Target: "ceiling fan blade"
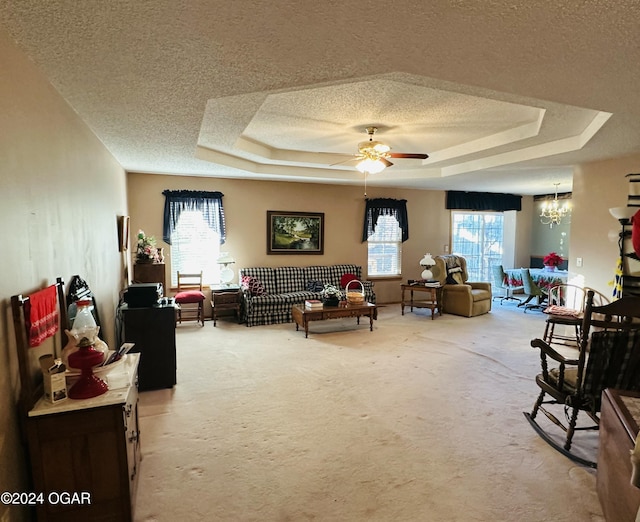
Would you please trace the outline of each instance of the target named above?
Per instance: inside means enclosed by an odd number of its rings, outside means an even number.
[[[426,159],[429,157],[427,154],[413,153],[397,153],[391,152],[390,151],[389,156],[393,158],[415,159]]]
[[[359,160],[360,162],[361,158],[355,157],[348,159],[338,162],[331,164],[329,165],[331,166],[344,165],[355,165]]]
[[[386,159],[387,158],[382,157],[377,160],[381,162],[386,166],[384,167],[389,167],[393,165],[394,164]]]

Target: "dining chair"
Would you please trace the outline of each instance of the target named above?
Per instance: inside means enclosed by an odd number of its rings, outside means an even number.
[[[194,319],[199,322],[204,326],[204,304],[205,296],[203,292],[202,273],[182,273],[178,271],[177,276],[177,292],[175,296],[175,301],[179,306],[177,310],[177,318],[179,324],[183,320]]]
[[[522,268],[521,270],[524,293],[527,295],[527,299],[517,306],[524,306],[524,313],[528,310],[535,309],[542,311],[545,307],[545,302],[548,297],[547,293],[533,281],[529,268]],[[532,299],[536,299],[536,303],[531,303]]]
[[[593,289],[570,284],[559,284],[550,288],[548,294],[548,305],[544,311],[548,315],[545,328],[543,340],[549,344],[558,344],[578,346],[580,343],[581,327],[588,290],[593,290],[593,306],[600,306],[609,303],[609,299],[603,294]],[[564,331],[557,333],[556,326],[564,327]],[[567,334],[566,329],[571,329],[573,333]]]
[[[506,274],[502,265],[494,265],[492,268],[493,282],[493,286],[503,292],[502,295],[494,295],[492,299],[500,299],[501,305],[505,300],[509,301],[511,300],[520,303],[520,299],[513,296],[514,290],[521,289],[523,287],[513,287],[508,279],[507,274]]]

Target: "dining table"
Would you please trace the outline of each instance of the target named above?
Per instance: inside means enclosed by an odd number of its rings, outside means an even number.
[[[544,268],[530,268],[529,270],[533,281],[537,286],[544,290],[548,290],[550,288],[559,284],[566,284],[568,280],[568,271],[564,270],[551,270]],[[523,285],[521,268],[515,268],[511,269],[505,269],[505,283],[508,284],[512,287],[522,287]]]

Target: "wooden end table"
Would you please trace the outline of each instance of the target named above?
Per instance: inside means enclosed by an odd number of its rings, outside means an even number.
[[[410,310],[413,311],[413,308],[429,308],[431,311],[431,318],[434,319],[435,311],[442,315],[441,302],[441,298],[442,286],[427,286],[419,284],[401,284],[402,293],[401,304],[402,315],[404,315],[404,310],[405,306],[410,306]],[[419,292],[425,294],[420,300],[414,300],[414,292]],[[405,301],[405,291],[410,290],[410,301]]]
[[[219,286],[211,286],[212,297],[211,302],[213,326],[215,327],[219,312],[232,310],[235,314],[238,322],[240,321],[240,305],[241,301],[240,296],[240,287],[237,285],[223,285]]]
[[[377,308],[375,304],[369,303],[365,303],[361,305],[348,304],[341,306],[325,306],[321,309],[314,310],[308,309],[303,305],[293,305],[292,310],[292,315],[293,319],[296,324],[296,331],[298,331],[299,327],[303,327],[305,331],[305,338],[308,338],[309,321],[317,321],[331,319],[350,317],[357,317],[357,324],[360,324],[360,317],[365,316],[369,317],[370,325],[370,331],[373,331],[373,320],[377,318]]]

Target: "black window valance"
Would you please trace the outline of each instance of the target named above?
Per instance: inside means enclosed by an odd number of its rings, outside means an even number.
[[[367,241],[368,237],[374,233],[377,221],[380,215],[389,215],[395,217],[402,231],[402,242],[406,241],[409,237],[408,214],[407,216],[406,199],[399,200],[388,198],[377,198],[375,199],[366,199],[366,206],[363,230],[362,241]]]
[[[496,211],[521,210],[521,204],[522,196],[510,194],[457,191],[447,191],[446,204],[447,209],[473,210],[480,211]]]
[[[183,210],[195,210],[200,211],[211,230],[215,232],[219,235],[221,245],[226,241],[226,230],[225,219],[222,201],[223,195],[221,192],[194,191],[188,190],[178,190],[176,191],[166,190],[161,193],[165,196],[165,200],[163,220],[163,239],[167,244],[171,245],[171,235],[177,225],[180,215]]]

